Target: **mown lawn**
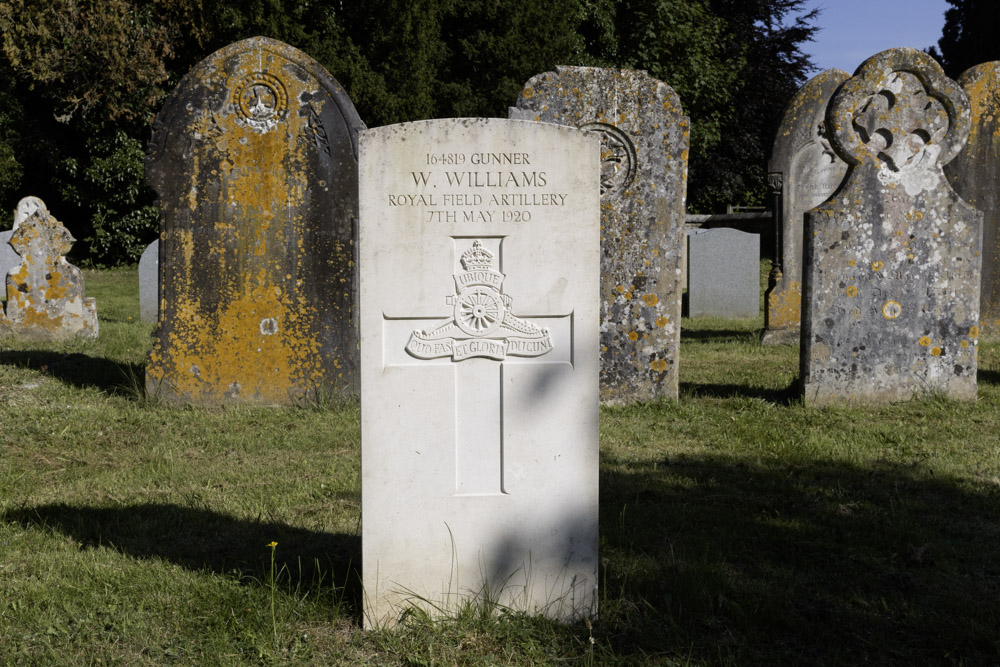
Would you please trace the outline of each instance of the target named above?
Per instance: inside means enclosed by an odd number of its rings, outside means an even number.
[[[762,321],[684,320],[680,401],[601,410],[601,604],[598,618],[569,627],[515,613],[471,606],[450,620],[434,621],[414,615],[399,631],[361,631],[359,410],[356,404],[215,410],[169,408],[143,397],[142,372],[151,327],[139,323],[136,270],[86,271],[88,294],[97,296],[102,335],[96,342],[49,346],[4,342],[0,361],[0,664],[545,664],[558,663],[717,664],[1000,663],[1000,345],[985,342],[980,349],[980,400],[970,405],[935,398],[878,409],[805,409],[794,392],[798,351],[792,346],[762,347],[757,341]]]

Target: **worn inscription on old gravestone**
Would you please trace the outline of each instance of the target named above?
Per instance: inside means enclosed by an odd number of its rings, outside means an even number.
[[[995,61],[978,65],[964,72],[958,81],[969,99],[971,114],[971,125],[969,139],[962,151],[944,169],[951,185],[964,200],[984,213],[980,311],[980,334],[985,337],[995,338],[1000,336],[1000,62]]]
[[[805,402],[810,405],[855,402],[897,402],[932,392],[967,401],[976,397],[979,284],[982,215],[957,196],[944,177],[942,166],[956,155],[969,135],[970,113],[965,95],[928,54],[907,48],[887,50],[867,60],[833,98],[826,118],[835,149],[850,165],[846,181],[836,196],[806,214],[801,370]]]
[[[642,71],[560,66],[556,71],[540,74],[527,81],[515,107],[509,110],[512,118],[568,125],[593,132],[601,138],[601,334],[601,400],[608,402],[627,402],[677,396],[681,298],[689,122],[673,89]]]
[[[75,241],[71,234],[48,210],[43,201],[35,197],[29,197],[21,200],[15,212],[13,232],[9,242],[21,261],[8,272],[6,279],[6,316],[0,319],[0,332],[30,339],[51,341],[78,338],[96,338],[99,331],[95,299],[85,297],[83,274],[80,269],[70,264],[65,257]]]
[[[147,163],[148,180],[159,196],[160,214],[159,319],[146,371],[148,391],[171,400],[207,404],[230,402],[285,403],[313,396],[357,391],[356,281],[354,237],[357,211],[356,133],[363,125],[342,87],[316,62],[296,49],[270,39],[253,38],[230,45],[200,62],[180,83],[156,118]]]
[[[568,620],[593,613],[597,581],[598,407],[599,140],[591,134],[553,125],[493,119],[450,119],[381,127],[361,133],[360,235],[362,363],[362,537],[366,627],[392,625],[410,605],[445,611],[468,599],[495,600],[504,605]]]
[[[840,69],[830,69],[815,76],[799,89],[785,110],[773,147],[768,169],[773,181],[772,186],[781,189],[781,243],[780,272],[773,272],[765,301],[765,322],[764,343],[798,343],[800,334],[804,213],[827,199],[842,182],[847,170],[847,164],[832,148],[825,122],[826,111],[830,100],[839,85],[850,77]]]

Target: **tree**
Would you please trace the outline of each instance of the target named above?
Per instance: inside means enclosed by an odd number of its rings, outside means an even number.
[[[939,50],[933,46],[928,49],[929,53],[940,61],[947,75],[952,78],[957,78],[967,69],[976,65],[995,60],[1000,60],[1000,42],[996,39],[1000,31],[1000,7],[995,0],[947,0],[953,6],[945,12],[945,23],[938,44]]]

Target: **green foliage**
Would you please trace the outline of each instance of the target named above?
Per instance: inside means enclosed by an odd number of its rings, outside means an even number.
[[[688,200],[690,211],[719,211],[728,203],[760,203],[764,193],[764,164],[781,111],[811,66],[798,47],[810,38],[815,13],[799,16],[803,0],[531,0],[515,3],[486,0],[374,0],[364,3],[315,0],[0,0],[0,76],[0,208],[9,212],[21,196],[38,194],[82,242],[73,253],[98,266],[132,262],[156,233],[152,195],[143,188],[142,145],[149,136],[149,123],[167,93],[200,59],[231,42],[258,35],[279,39],[312,56],[340,81],[369,126],[438,117],[505,116],[527,78],[560,65],[589,65],[644,69],[675,89],[692,124]]]
[[[1000,31],[1000,11],[995,0],[947,0],[952,7],[945,11],[945,23],[938,44],[939,50],[931,45],[929,52],[941,62],[947,75],[952,78],[957,78],[967,69],[976,65],[1000,59],[1000,42],[996,39]]]

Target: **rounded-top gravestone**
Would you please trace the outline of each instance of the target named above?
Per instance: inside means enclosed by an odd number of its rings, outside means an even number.
[[[765,300],[765,343],[798,343],[800,333],[804,213],[828,198],[842,182],[848,167],[832,148],[825,122],[827,106],[835,91],[850,75],[838,69],[830,69],[817,75],[805,83],[795,94],[785,110],[768,165],[769,181],[781,191],[780,272],[775,272]]]
[[[679,98],[669,86],[642,71],[560,66],[556,71],[538,74],[526,83],[516,105],[508,111],[510,118],[568,125],[599,134],[601,145],[601,401],[619,403],[677,397],[687,163],[689,139],[689,119],[683,115]]]
[[[980,334],[992,338],[1000,336],[1000,60],[978,65],[965,71],[958,80],[969,99],[972,120],[969,139],[962,151],[944,169],[951,185],[963,199],[984,213],[983,232],[983,251],[980,304]]]
[[[904,47],[870,57],[839,90],[828,108],[827,123],[835,150],[850,164],[847,178],[836,195],[806,214],[801,373],[805,402],[810,405],[857,402],[870,403],[900,401],[931,392],[966,401],[976,398],[980,250],[982,214],[964,202],[949,185],[941,168],[959,152],[969,133],[970,113],[966,96],[929,55]]]
[[[170,400],[208,404],[229,402],[286,403],[321,394],[355,393],[357,386],[356,268],[354,243],[357,214],[357,132],[364,127],[344,89],[319,64],[293,47],[259,36],[233,44],[204,59],[180,83],[157,116],[147,159],[148,180],[159,196],[160,216],[159,319],[147,368],[147,389]]]

